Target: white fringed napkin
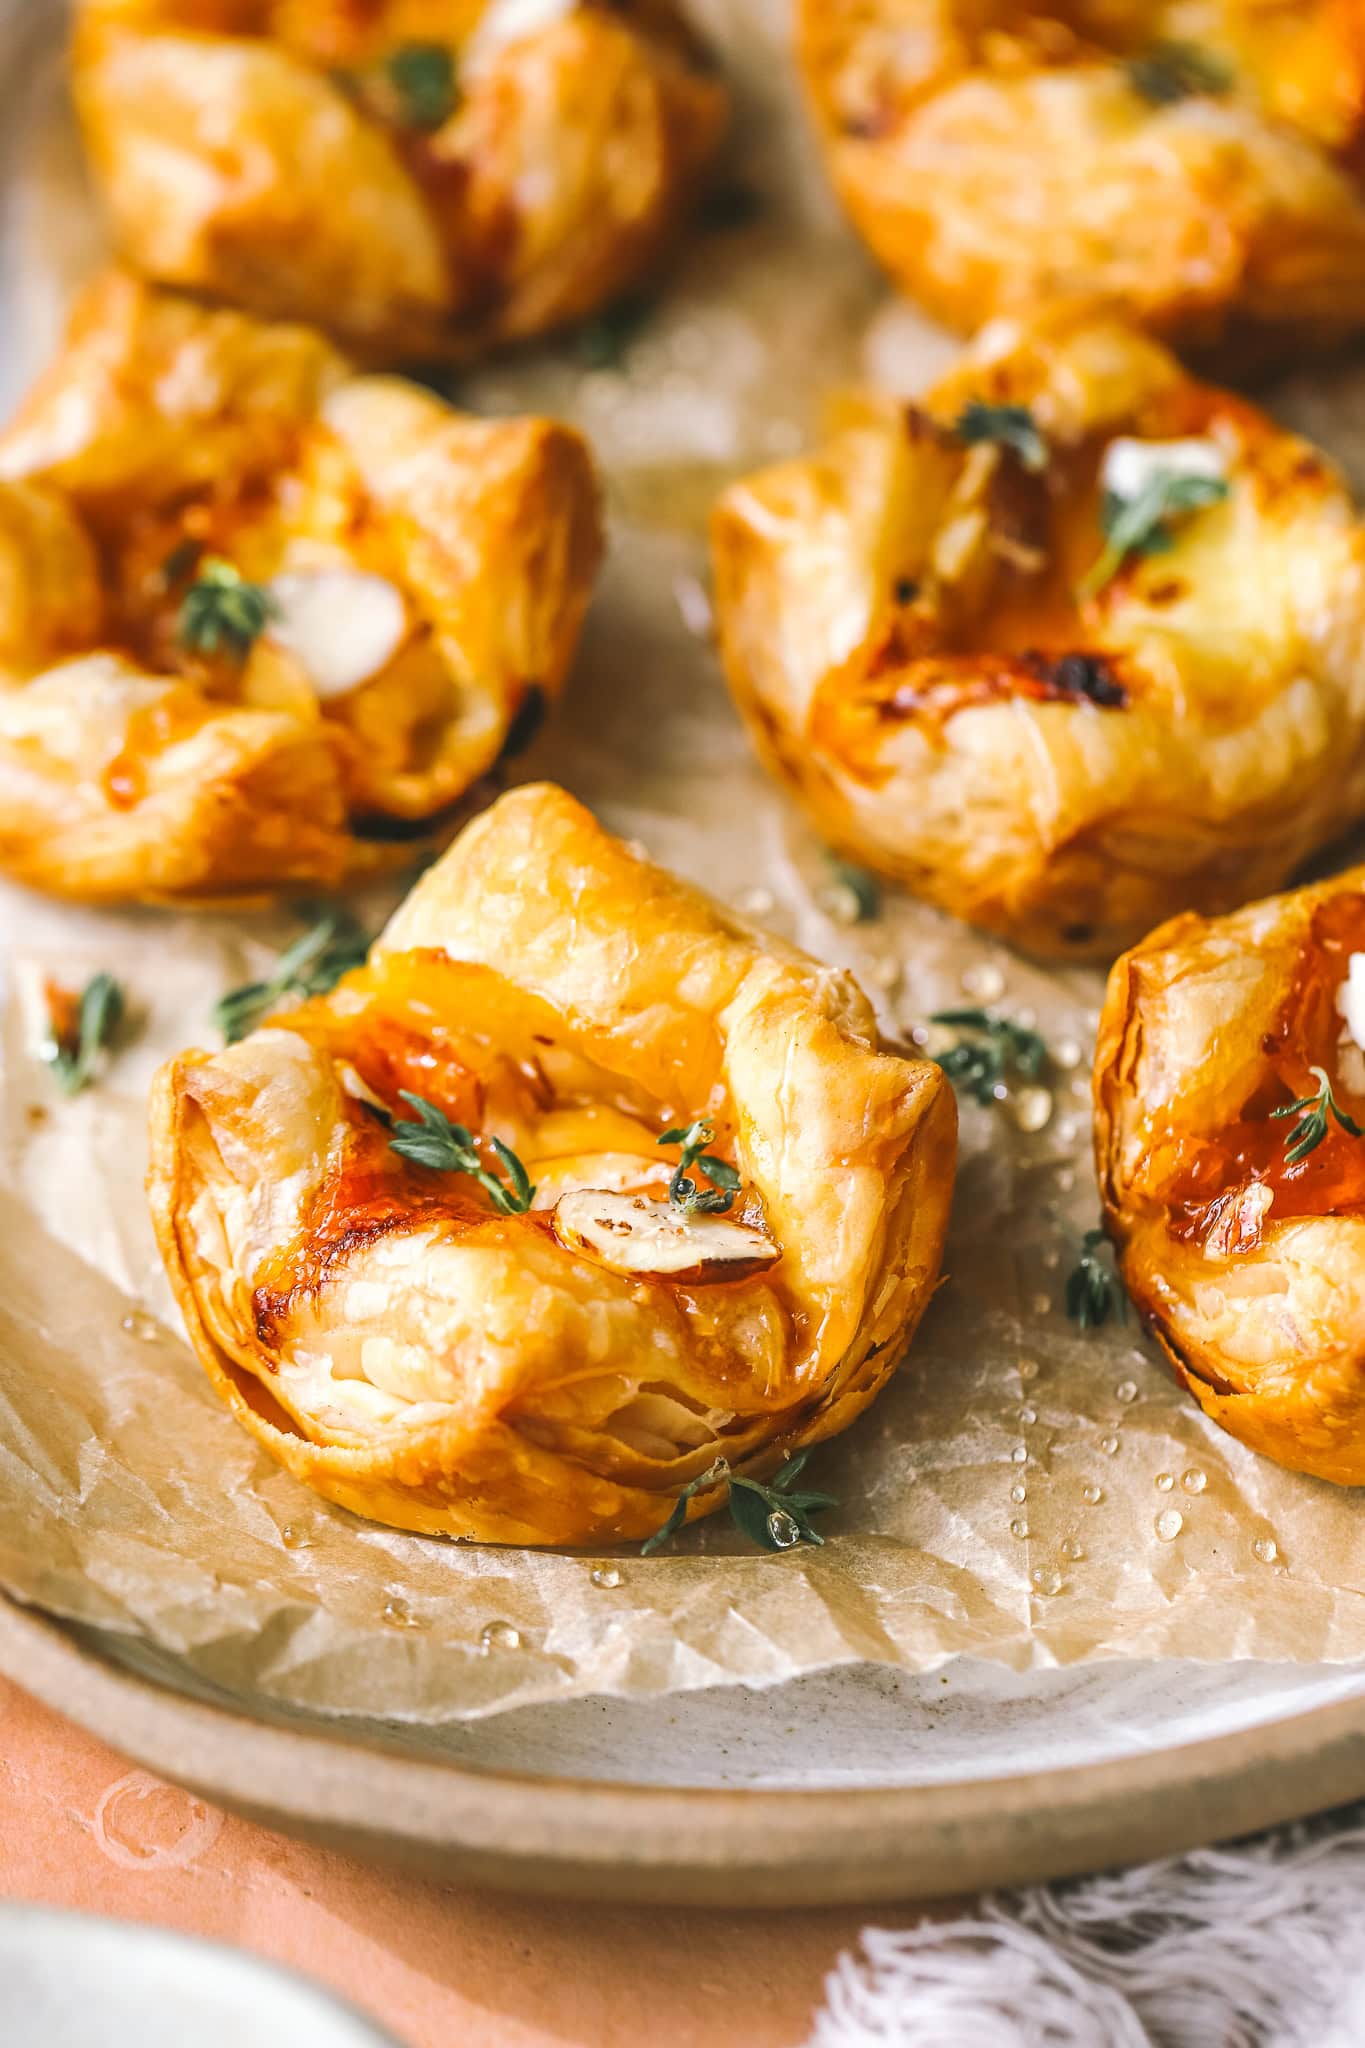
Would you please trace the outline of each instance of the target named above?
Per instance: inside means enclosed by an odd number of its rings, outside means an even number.
[[[1242,1843],[1060,1885],[989,1896],[976,1917],[897,1932],[871,1928],[834,1969],[807,2048],[1365,2048],[1365,1805]]]

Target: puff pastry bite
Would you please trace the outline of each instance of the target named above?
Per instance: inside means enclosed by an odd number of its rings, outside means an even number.
[[[1209,922],[1191,914],[1170,921],[1114,965],[1102,1018],[1095,1067],[1096,1156],[1105,1214],[1128,1290],[1181,1380],[1209,1416],[1242,1441],[1283,1465],[1349,1486],[1365,1481],[1365,870],[1357,869]]]
[[[263,315],[317,321],[366,355],[460,358],[582,318],[653,266],[694,192],[726,122],[727,94],[706,53],[670,0],[81,0],[73,49],[73,84],[87,144],[123,256],[156,280],[212,293]]]
[[[201,900],[301,885],[329,887],[385,858],[384,842],[425,829],[485,774],[565,680],[601,550],[596,480],[584,442],[549,420],[476,421],[401,379],[359,376],[314,331],[214,310],[113,273],[77,309],[65,349],[0,439],[0,867],[44,890],[89,900]]]
[[[937,1067],[879,1049],[872,1009],[849,978],[759,935],[617,842],[561,790],[530,785],[501,798],[420,882],[357,974],[222,1053],[189,1052],[164,1067],[153,1092],[150,1200],[163,1254],[200,1360],[237,1417],[293,1473],[355,1512],[406,1528],[492,1541],[575,1545],[642,1537],[660,1528],[680,1491],[723,1454],[738,1473],[762,1477],[795,1448],[842,1431],[884,1384],[936,1283],[954,1172],[956,1109]],[[418,1097],[477,1149],[486,1178],[412,1163],[394,1144]],[[660,1138],[698,1120],[709,1126],[714,1202],[678,1186],[679,1147]],[[718,1504],[715,1488],[695,1496],[696,1513]]]
[[[743,480],[723,497],[713,523],[718,619],[728,679],[760,752],[834,845],[944,907],[1045,957],[1108,957],[1177,908],[1223,909],[1281,884],[1304,857],[1358,815],[1365,790],[1365,541],[1344,482],[1322,456],[1238,397],[1192,380],[1160,345],[1109,317],[1062,312],[1029,324],[997,323],[922,403],[854,405],[823,450]]]
[[[951,324],[968,331],[999,313],[1021,314],[1064,297],[1120,299],[1142,323],[1192,345],[1251,354],[1281,351],[1287,341],[1331,344],[1365,324],[1365,14],[1350,0],[800,0],[800,54],[834,183],[855,224],[891,275]]]

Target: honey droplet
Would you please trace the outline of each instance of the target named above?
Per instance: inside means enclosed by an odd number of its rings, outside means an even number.
[[[295,1550],[306,1546],[309,1539],[306,1531],[303,1527],[292,1524],[285,1524],[281,1529],[280,1534],[282,1545],[289,1550]]]
[[[1155,1531],[1159,1539],[1164,1542],[1174,1541],[1183,1527],[1183,1517],[1177,1509],[1169,1508],[1161,1512],[1155,1519]]]
[[[1269,1537],[1256,1538],[1252,1545],[1253,1553],[1260,1563],[1273,1564],[1279,1557],[1278,1546],[1274,1539]]]
[[[1054,1099],[1050,1090],[1040,1086],[1025,1086],[1014,1092],[1010,1105],[1011,1118],[1017,1129],[1026,1134],[1035,1134],[1045,1129],[1053,1116]]]
[[[1068,1560],[1073,1562],[1082,1560],[1085,1556],[1083,1545],[1075,1537],[1067,1537],[1060,1546],[1062,1556]]]
[[[1037,1361],[1031,1358],[1022,1358],[1018,1361],[1017,1369],[1020,1379],[1025,1382],[1031,1381],[1037,1377],[1040,1369]]]
[[[1165,1493],[1172,1491],[1175,1483],[1174,1476],[1168,1472],[1160,1472],[1155,1479],[1155,1486],[1158,1491]]]
[[[406,1600],[400,1596],[393,1596],[387,1600],[381,1612],[381,1618],[385,1624],[393,1628],[404,1630],[420,1628],[423,1624]]]
[[[1010,1521],[1010,1534],[1017,1539],[1026,1539],[1030,1534],[1028,1522],[1021,1518],[1016,1518]]]
[[[615,1565],[596,1566],[591,1573],[591,1583],[598,1588],[615,1589],[622,1584],[622,1574]]]
[[[970,965],[962,974],[960,983],[963,993],[981,1003],[996,1002],[1006,991],[1006,976],[998,964],[986,960]]]
[[[1035,1315],[1042,1316],[1048,1315],[1052,1309],[1052,1300],[1049,1294],[1039,1292],[1032,1297],[1030,1303],[1030,1309]]]
[[[521,1647],[522,1639],[518,1628],[504,1620],[494,1620],[484,1625],[480,1633],[479,1644],[482,1653],[487,1654],[492,1651],[515,1650]]]
[[[1027,1489],[1023,1481],[1016,1481],[1010,1488],[1010,1500],[1017,1505],[1023,1504],[1027,1498]]]
[[[155,1319],[144,1311],[135,1308],[121,1318],[121,1327],[125,1332],[141,1341],[147,1342],[155,1339],[159,1333],[159,1327]]]
[[[1190,1495],[1201,1495],[1207,1486],[1207,1476],[1200,1468],[1189,1468],[1182,1474],[1181,1483],[1183,1490]]]
[[[1101,1437],[1099,1441],[1099,1447],[1103,1453],[1109,1456],[1115,1455],[1119,1450],[1119,1438],[1115,1435],[1110,1434]]]
[[[1038,1419],[1037,1410],[1031,1405],[1026,1405],[1020,1408],[1018,1418],[1022,1425],[1029,1426],[1036,1423]]]
[[[1028,1456],[1027,1447],[1022,1443],[1015,1446],[1010,1453],[1012,1462],[1019,1464],[1027,1462]]]
[[[1034,1586],[1040,1594],[1050,1597],[1060,1594],[1064,1588],[1064,1581],[1059,1571],[1039,1566],[1031,1572],[1031,1579]]]
[[[1099,1504],[1104,1498],[1103,1489],[1095,1483],[1087,1483],[1082,1489],[1082,1499],[1088,1505],[1093,1506]]]
[[[1080,1065],[1084,1057],[1083,1046],[1074,1038],[1066,1037],[1057,1041],[1052,1048],[1052,1058],[1056,1066],[1067,1071],[1073,1070]]]
[[[1121,1404],[1129,1405],[1137,1399],[1138,1393],[1137,1385],[1131,1380],[1126,1380],[1119,1383],[1115,1388],[1115,1397]]]

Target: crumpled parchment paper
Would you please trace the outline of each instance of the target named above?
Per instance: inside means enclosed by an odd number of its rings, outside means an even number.
[[[484,371],[461,386],[462,401],[485,411],[559,410],[586,427],[610,476],[615,543],[571,695],[520,770],[559,779],[659,858],[864,980],[898,1033],[945,1005],[987,999],[1035,1016],[1054,1051],[1047,1122],[1030,1133],[1025,1104],[964,1108],[963,1155],[944,1287],[898,1377],[860,1425],[820,1453],[812,1474],[843,1503],[823,1520],[826,1546],[777,1557],[749,1551],[720,1515],[658,1557],[561,1555],[457,1545],[373,1528],[315,1498],[266,1459],[218,1406],[178,1331],[141,1197],[145,1084],[160,1057],[208,1034],[213,998],[258,970],[296,927],[286,914],[237,918],[85,913],[0,889],[7,980],[0,1079],[0,1585],[21,1599],[125,1637],[198,1684],[325,1712],[436,1724],[548,1699],[777,1682],[822,1666],[864,1659],[921,1671],[968,1652],[1018,1668],[1114,1657],[1348,1661],[1365,1655],[1365,1527],[1357,1498],[1259,1461],[1206,1424],[1127,1324],[1083,1335],[1064,1317],[1064,1283],[1096,1208],[1089,1154],[1088,1060],[1102,978],[1079,971],[1047,976],[926,908],[892,897],[876,922],[848,927],[822,851],[750,760],[706,635],[704,515],[727,477],[803,445],[830,385],[872,378],[906,391],[931,378],[954,346],[888,295],[834,216],[804,129],[785,47],[786,0],[713,0],[706,13],[741,83],[736,173],[764,202],[751,226],[701,235],[619,368],[584,370],[571,343]],[[23,266],[6,280],[15,376],[31,374],[91,238],[70,130],[54,120],[55,89],[33,92],[16,239]],[[136,1029],[97,1089],[66,1102],[37,1058],[45,974],[76,987],[99,966],[127,983]],[[1365,452],[1365,375],[1329,371],[1276,401],[1347,462]],[[376,925],[392,898],[361,904]]]

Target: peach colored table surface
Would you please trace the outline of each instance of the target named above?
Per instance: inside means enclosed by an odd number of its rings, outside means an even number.
[[[351,1999],[413,2048],[679,2048],[732,2048],[738,2019],[747,2048],[794,2048],[805,2039],[827,1969],[869,1916],[853,1911],[744,1915],[563,1905],[467,1892],[381,1870],[289,1839],[223,1813],[140,1769],[0,1678],[0,1893],[7,1897],[160,1924],[234,1944],[310,1974]],[[919,1908],[876,1913],[881,1925],[909,1925],[925,1915]]]

